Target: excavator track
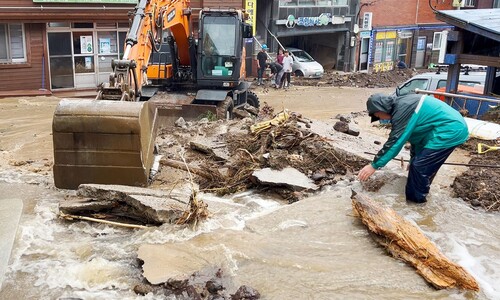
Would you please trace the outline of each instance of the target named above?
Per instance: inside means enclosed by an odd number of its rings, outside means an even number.
[[[67,189],[77,189],[79,184],[86,183],[121,184],[139,186],[147,185],[152,164],[154,157],[153,153],[155,134],[155,128],[156,108],[148,102],[131,102],[100,100],[80,100],[62,99],[55,110],[53,121],[54,169],[54,182],[56,187]]]

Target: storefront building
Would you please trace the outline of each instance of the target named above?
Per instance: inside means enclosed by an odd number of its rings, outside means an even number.
[[[367,43],[371,43],[372,49],[368,54],[367,62],[371,64],[359,65],[359,71],[370,69],[375,72],[394,70],[398,61],[402,61],[408,66],[418,68],[428,67],[428,64],[437,63],[439,51],[439,40],[437,46],[433,43],[439,34],[443,31],[452,29],[452,26],[446,25],[435,25],[437,26],[393,28],[375,29],[369,34]]]
[[[272,1],[256,0],[256,38],[262,43],[266,43],[274,53],[280,46],[297,48],[307,51],[316,60],[324,66],[325,70],[331,70],[352,71],[354,56],[354,42],[355,36],[353,30],[355,12],[359,1],[349,0],[326,0],[322,1],[312,0],[278,0]]]
[[[70,90],[95,88],[103,82],[107,82],[111,71],[111,60],[122,56],[124,43],[130,24],[129,13],[133,11],[139,0],[5,0],[0,2],[0,95],[16,94],[15,91],[46,91]],[[201,7],[222,6],[216,1],[199,1],[192,1],[194,31],[196,30],[197,16]],[[244,1],[226,1],[225,5],[237,9],[241,9]]]
[[[0,9],[0,82],[0,91],[25,90],[48,90],[90,88],[94,88],[101,82],[107,80],[111,70],[111,58],[118,58],[123,48],[124,40],[129,26],[128,17],[128,12],[132,10],[137,2],[133,0],[113,0],[95,1],[91,0],[81,1],[20,0],[12,1],[2,1]]]

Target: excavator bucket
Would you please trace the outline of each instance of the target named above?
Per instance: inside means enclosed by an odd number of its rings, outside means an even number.
[[[54,174],[54,182],[56,187],[66,189],[75,189],[83,183],[119,184],[139,186],[147,185],[151,168],[154,158],[153,150],[154,146],[156,109],[148,102],[133,102],[98,100],[79,100],[63,99],[58,105],[55,111],[53,120]]]

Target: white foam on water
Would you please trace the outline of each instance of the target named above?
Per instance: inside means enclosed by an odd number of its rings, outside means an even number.
[[[307,222],[300,220],[286,220],[277,225],[279,230],[284,230],[288,228],[294,227],[307,228],[308,226]]]
[[[141,231],[136,237],[138,242],[143,243],[157,244],[175,242],[180,242],[189,240],[201,234],[212,232],[219,229],[227,229],[240,231],[244,229],[248,220],[271,213],[283,206],[278,201],[265,199],[258,195],[252,192],[246,192],[237,194],[230,198],[223,198],[208,194],[202,193],[198,194],[200,200],[209,200],[212,202],[219,202],[236,208],[222,214],[212,212],[212,216],[208,219],[199,224],[195,230],[184,226],[173,226],[169,223],[156,228],[148,229]]]
[[[42,286],[46,285],[51,289],[69,287],[73,289],[83,289],[89,291],[94,291],[106,289],[121,289],[125,290],[130,288],[129,283],[125,280],[129,274],[129,267],[118,262],[109,261],[100,257],[95,257],[88,261],[82,262],[75,261],[69,262],[53,262],[48,267],[54,268],[58,272],[46,272],[46,276],[40,278],[33,284],[36,286]]]
[[[471,245],[467,245],[453,234],[448,235],[450,239],[451,249],[450,257],[472,275],[479,283],[481,291],[490,299],[500,299],[500,262],[498,257],[488,257],[486,256],[476,257],[471,254],[468,249]]]

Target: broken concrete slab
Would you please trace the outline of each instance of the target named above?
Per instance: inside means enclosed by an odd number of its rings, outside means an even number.
[[[81,197],[92,198],[103,200],[110,200],[123,199],[130,195],[136,195],[151,196],[163,198],[168,198],[179,202],[179,204],[187,204],[189,201],[190,193],[174,192],[158,190],[153,189],[120,185],[91,184],[81,184],[77,191],[77,195]]]
[[[123,199],[123,201],[140,212],[148,220],[147,223],[173,223],[181,217],[186,207],[180,204],[178,201],[167,198],[162,197],[162,198],[150,196],[138,195],[130,195]]]
[[[252,174],[260,183],[269,185],[280,186],[288,186],[296,190],[310,189],[314,190],[318,189],[318,186],[314,184],[312,180],[310,179],[304,174],[294,168],[287,167],[282,170],[274,170],[269,168],[265,168],[260,170],[254,171]]]
[[[192,274],[203,268],[208,267],[210,263],[216,264],[217,261],[223,261],[224,257],[223,252],[218,259],[214,257],[214,251],[198,251],[195,249],[187,249],[185,247],[194,248],[193,245],[185,244],[175,244],[159,245],[145,244],[140,246],[137,254],[139,259],[145,263],[142,265],[143,271],[143,275],[150,284],[160,284],[168,281],[169,279],[180,280],[187,278]],[[192,255],[196,253],[199,255]]]
[[[110,210],[120,205],[118,200],[101,200],[90,198],[86,198],[72,197],[64,200],[59,203],[59,210],[67,214],[73,214],[83,212],[83,211],[88,212],[97,212],[101,211]]]
[[[63,213],[83,215],[85,214],[101,212],[111,216],[127,217],[148,224],[156,224],[173,223],[180,218],[188,206],[190,193],[178,194],[174,196],[169,192],[144,188],[116,185],[88,184],[81,184],[77,192],[78,197],[70,198],[60,202],[59,208]]]

